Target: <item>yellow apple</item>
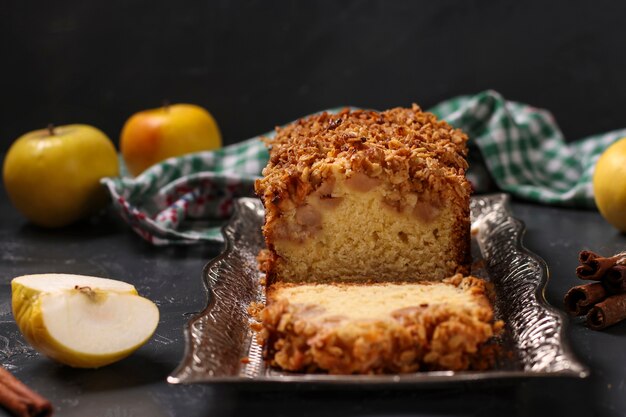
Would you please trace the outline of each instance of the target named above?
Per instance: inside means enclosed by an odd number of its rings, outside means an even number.
[[[120,146],[123,157],[129,172],[135,176],[141,173],[150,166],[168,158],[194,152],[217,149],[221,146],[221,135],[217,124],[211,114],[201,107],[190,104],[175,104],[136,113],[127,120],[122,130],[120,140]]]
[[[76,124],[33,131],[18,138],[9,149],[3,164],[3,177],[6,190],[12,203],[24,216],[34,223],[46,227],[63,227],[91,214],[106,204],[106,194],[99,182],[103,176],[118,176],[118,159],[114,145],[104,133],[92,126]]]
[[[593,184],[594,196],[597,207],[601,214],[609,223],[622,232],[626,232],[626,138],[622,138],[611,145],[602,153],[596,164],[593,179]]]

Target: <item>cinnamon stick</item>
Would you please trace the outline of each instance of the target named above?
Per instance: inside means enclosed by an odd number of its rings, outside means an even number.
[[[626,293],[608,296],[604,301],[597,303],[587,314],[587,325],[594,330],[600,330],[626,319]]]
[[[586,314],[593,306],[595,304],[605,299],[607,295],[607,291],[601,282],[592,283],[581,285],[572,288],[565,294],[564,302],[566,311],[571,315],[578,316]]]
[[[606,273],[602,279],[603,284],[610,293],[615,294],[623,292],[626,292],[626,265],[617,264],[612,267],[608,269]]]
[[[0,405],[17,417],[48,417],[52,415],[53,409],[49,401],[33,391],[23,384],[4,368],[0,365]]]
[[[592,251],[581,251],[579,254],[579,260],[580,264],[576,269],[576,274],[580,279],[589,280],[599,280],[604,276],[608,269],[614,266],[622,257],[617,255],[612,257],[603,257]]]

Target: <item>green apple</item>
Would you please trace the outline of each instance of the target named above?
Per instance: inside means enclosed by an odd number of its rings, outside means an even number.
[[[119,175],[117,152],[113,144],[105,134],[92,126],[76,124],[33,131],[18,138],[9,149],[3,164],[3,177],[6,190],[13,205],[27,218],[34,223],[46,227],[63,227],[91,214],[105,205],[107,196],[99,182],[102,177]]]

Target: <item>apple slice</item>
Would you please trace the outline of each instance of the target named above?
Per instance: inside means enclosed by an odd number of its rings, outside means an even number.
[[[124,282],[109,279],[78,275],[62,274],[39,274],[18,277],[12,280],[12,306],[15,319],[20,330],[28,342],[40,352],[60,362],[74,367],[97,368],[114,362],[126,357],[146,342],[154,332],[159,320],[159,311],[155,304],[149,300],[138,295],[134,286]]]

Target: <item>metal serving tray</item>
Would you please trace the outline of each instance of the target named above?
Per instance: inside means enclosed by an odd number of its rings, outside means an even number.
[[[206,265],[202,275],[208,294],[208,304],[204,310],[189,321],[185,329],[186,339],[186,351],[180,365],[167,379],[171,383],[228,382],[287,382],[334,384],[416,384],[546,376],[587,377],[589,370],[573,356],[564,335],[565,317],[546,302],[543,293],[548,277],[547,267],[543,260],[526,249],[522,243],[524,224],[511,215],[508,196],[504,194],[472,197],[471,203],[473,274],[484,277],[493,283],[496,293],[495,316],[506,323],[505,332],[496,342],[509,354],[501,356],[493,370],[456,372],[444,371],[389,375],[345,375],[305,374],[284,372],[268,367],[262,359],[262,351],[249,327],[250,319],[246,309],[252,301],[263,301],[264,294],[259,283],[260,277],[255,256],[264,245],[261,229],[264,219],[263,207],[259,199],[243,198],[237,201],[232,219],[223,229],[226,245],[223,253]]]

